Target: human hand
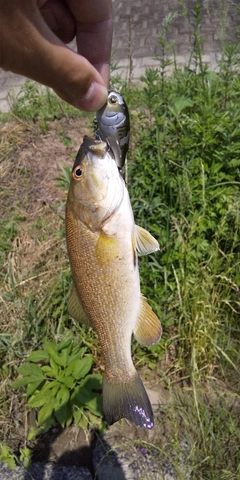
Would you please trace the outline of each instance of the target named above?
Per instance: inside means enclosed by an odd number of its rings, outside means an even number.
[[[25,76],[54,89],[57,94],[67,102],[80,109],[88,111],[96,111],[103,105],[107,97],[107,86],[109,78],[109,64],[112,36],[112,0],[0,0],[0,68]],[[65,44],[73,40],[76,35],[78,54],[69,49]]]

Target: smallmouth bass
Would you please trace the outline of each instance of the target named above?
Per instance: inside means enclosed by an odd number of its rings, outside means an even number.
[[[108,145],[104,142],[85,136],[73,167],[66,208],[66,234],[68,251],[73,278],[73,284],[68,306],[70,315],[77,321],[91,326],[96,330],[103,352],[105,367],[103,382],[103,413],[107,423],[111,424],[122,418],[127,418],[140,427],[152,429],[154,422],[152,408],[143,384],[133,364],[131,356],[131,337],[133,332],[139,344],[149,346],[159,341],[161,336],[161,325],[157,317],[140,292],[137,251],[143,254],[151,253],[159,249],[159,244],[147,231],[135,225],[127,188],[114,160],[109,152]]]

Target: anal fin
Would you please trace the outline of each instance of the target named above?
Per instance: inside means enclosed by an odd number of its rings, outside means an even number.
[[[134,335],[139,344],[146,346],[150,346],[154,344],[159,342],[162,334],[162,329],[161,324],[158,318],[150,306],[147,302],[144,296],[141,296],[141,307],[139,315],[134,331]]]
[[[75,286],[74,283],[73,283],[68,304],[68,311],[70,316],[75,320],[80,323],[82,323],[92,327],[91,321],[89,319],[85,312],[81,303]]]

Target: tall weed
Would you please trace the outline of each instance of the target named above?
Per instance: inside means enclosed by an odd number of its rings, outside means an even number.
[[[38,124],[43,133],[47,132],[49,123],[56,119],[59,119],[63,117],[70,117],[85,116],[89,118],[89,114],[81,111],[73,107],[62,100],[50,89],[41,87],[37,83],[27,80],[22,86],[16,97],[10,97],[11,115],[20,119],[26,122],[32,121]]]
[[[162,69],[148,69],[142,80],[144,87],[141,94],[146,110],[141,112],[133,160],[129,164],[129,187],[136,220],[151,231],[160,241],[161,250],[158,254],[140,261],[140,269],[144,294],[150,297],[155,308],[166,325],[176,325],[178,361],[187,373],[213,372],[220,355],[233,365],[237,357],[236,347],[240,332],[238,327],[239,315],[240,256],[239,229],[240,199],[239,195],[240,179],[240,110],[238,46],[227,45],[224,51],[219,73],[213,72],[202,66],[198,43],[194,60],[200,65],[198,71],[176,69],[171,77],[162,76]]]

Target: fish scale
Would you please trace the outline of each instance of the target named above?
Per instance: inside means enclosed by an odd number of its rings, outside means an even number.
[[[130,290],[132,295],[140,298],[139,280],[137,267],[129,268],[128,266],[132,259],[132,253],[128,245],[122,245],[129,253],[130,259],[128,256],[115,258],[115,254],[112,259],[106,256],[102,248],[103,264],[98,254],[96,262],[96,253],[99,237],[101,235],[92,234],[83,227],[80,232],[76,223],[67,208],[67,229],[70,233],[68,237],[68,246],[69,252],[74,252],[74,256],[70,255],[74,283],[77,285],[83,282],[85,287],[81,289],[81,301],[86,310],[93,326],[98,332],[106,362],[110,367],[112,363],[118,362],[116,357],[119,355],[119,343],[125,346],[129,339],[134,327],[134,317],[131,323],[131,315],[128,314],[132,302],[131,297],[127,298],[122,287],[124,281],[126,289]],[[113,335],[116,325],[109,317],[115,317],[119,319],[117,326],[119,335]],[[122,321],[128,316],[128,326],[121,332]],[[122,361],[126,359],[129,349],[127,349]],[[112,335],[112,342],[109,343],[108,338]],[[106,317],[110,319],[106,325]],[[125,238],[123,243],[127,243],[127,238]],[[118,346],[116,350],[116,341]]]

